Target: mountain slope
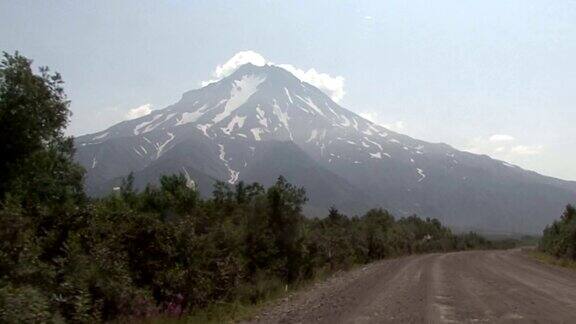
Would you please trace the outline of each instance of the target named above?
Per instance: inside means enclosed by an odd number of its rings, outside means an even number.
[[[445,144],[434,144],[414,139],[379,126],[341,107],[312,85],[302,82],[287,71],[275,66],[258,67],[247,63],[228,77],[200,89],[186,92],[178,103],[140,118],[120,123],[101,132],[76,138],[77,158],[88,170],[86,185],[89,193],[97,195],[107,192],[124,176],[132,170],[136,172],[137,184],[141,187],[157,178],[161,173],[186,172],[204,194],[211,192],[210,186],[216,179],[233,183],[243,180],[269,183],[281,173],[296,184],[305,185],[310,195],[309,212],[316,215],[333,204],[347,213],[360,213],[370,206],[382,206],[399,215],[417,213],[422,216],[436,217],[458,227],[527,232],[536,232],[560,213],[565,204],[575,201],[576,184],[536,174],[488,157],[459,151]]]
[[[290,182],[306,188],[309,199],[314,203],[306,210],[308,214],[322,216],[326,214],[326,207],[334,205],[348,213],[352,213],[362,210],[366,210],[375,205],[376,201],[364,196],[361,189],[351,184],[341,176],[322,167],[295,144],[291,142],[282,142],[270,141],[264,143],[256,153],[253,161],[247,169],[243,172],[242,179],[252,182],[258,182],[266,186],[271,186],[279,175],[283,175]]]

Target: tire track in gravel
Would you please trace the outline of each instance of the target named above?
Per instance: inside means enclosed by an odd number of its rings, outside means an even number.
[[[263,323],[483,323],[576,323],[576,272],[542,264],[527,257],[520,249],[502,251],[478,251],[420,255],[382,261],[344,273],[340,273],[325,281],[293,295],[262,311],[253,321]]]

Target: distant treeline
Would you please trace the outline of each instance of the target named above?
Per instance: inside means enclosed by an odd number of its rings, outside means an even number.
[[[336,270],[389,257],[419,253],[496,247],[478,234],[455,235],[437,220],[414,217],[395,219],[383,209],[372,210],[361,217],[348,218],[332,208],[325,219],[305,219],[301,213],[306,197],[304,189],[291,185],[282,177],[270,188],[240,182],[232,188],[222,183],[217,184],[211,199],[202,199],[182,175],[163,176],[159,186],[149,186],[142,192],[133,191],[133,177],[127,177],[118,191],[104,199],[92,200],[85,196],[82,187],[83,169],[73,162],[72,140],[64,136],[63,130],[69,118],[68,103],[65,98],[60,77],[43,68],[38,76],[31,71],[31,62],[22,56],[5,54],[0,66],[0,225],[0,323],[52,322],[96,322],[153,316],[177,316],[202,309],[215,303],[238,302],[250,304],[266,299],[273,292]]]
[[[560,219],[556,221],[545,229],[539,245],[540,251],[545,252],[559,258],[576,261],[576,210],[572,205],[568,205]]]

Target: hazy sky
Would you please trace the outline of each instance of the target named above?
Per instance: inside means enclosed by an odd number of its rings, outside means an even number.
[[[63,75],[74,115],[68,132],[75,135],[93,132],[146,110],[162,108],[176,101],[184,91],[199,87],[202,82],[216,78],[234,62],[223,65],[239,51],[254,51],[243,58],[287,64],[302,77],[314,80],[345,107],[393,129],[423,140],[449,143],[457,148],[490,155],[548,175],[576,181],[576,0],[462,0],[286,1],[48,1],[0,0],[0,50],[11,52],[16,50]]]

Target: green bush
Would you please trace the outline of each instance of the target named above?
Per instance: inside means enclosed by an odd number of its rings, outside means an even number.
[[[539,244],[539,249],[543,252],[548,253],[558,258],[564,258],[570,260],[576,260],[576,208],[570,205],[568,205],[560,220],[556,221],[545,229]]]
[[[44,323],[49,322],[57,317],[57,313],[53,313],[51,307],[49,299],[40,291],[33,287],[27,286],[17,287],[10,284],[0,289],[0,322],[5,323]]]

